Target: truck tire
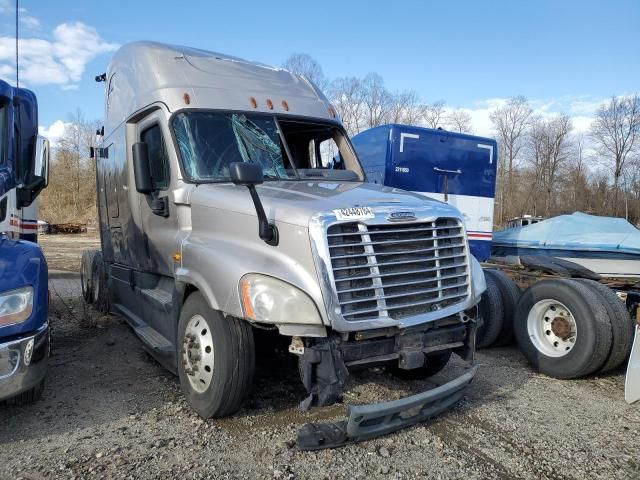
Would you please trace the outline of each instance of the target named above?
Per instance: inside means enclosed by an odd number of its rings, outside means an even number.
[[[255,348],[252,327],[246,321],[229,316],[225,317],[221,313],[210,308],[202,295],[198,292],[194,292],[187,299],[183,305],[178,328],[178,371],[181,387],[189,404],[202,418],[223,417],[235,413],[251,390],[255,366]]]
[[[101,252],[96,252],[93,258],[92,267],[91,283],[92,287],[92,302],[96,310],[104,313],[108,313],[109,309],[108,279]]]
[[[517,305],[514,321],[514,333],[521,351],[533,368],[542,373],[560,379],[576,378],[591,374],[603,366],[609,354],[612,340],[611,324],[605,308],[600,299],[586,285],[567,279],[542,280],[530,286],[522,295]]]
[[[82,253],[80,269],[80,273],[82,293],[84,300],[88,303],[93,303],[92,277],[92,270],[94,258],[98,251],[96,250],[84,250]]]
[[[500,291],[497,283],[494,277],[490,275],[485,275],[487,288],[482,295],[479,305],[479,312],[484,323],[478,329],[476,335],[476,348],[486,348],[493,345],[501,331],[504,317],[504,308]]]
[[[32,388],[13,397],[6,400],[7,405],[12,405],[19,406],[28,404],[33,403],[40,399],[44,390],[45,380],[44,377],[37,385]]]
[[[448,350],[427,355],[426,362],[424,366],[414,369],[407,370],[396,367],[393,366],[392,373],[398,377],[409,380],[419,380],[428,378],[436,374],[445,368],[452,354],[451,350]]]
[[[504,314],[502,327],[497,339],[494,343],[494,346],[503,346],[512,344],[514,342],[513,325],[513,319],[515,312],[516,306],[522,294],[521,290],[509,276],[503,271],[488,269],[484,271],[486,276],[492,276],[500,291],[503,305]]]
[[[621,365],[627,358],[631,351],[634,335],[634,325],[627,309],[622,300],[617,296],[615,292],[608,287],[596,281],[588,279],[575,279],[575,281],[582,283],[593,290],[596,294],[600,296],[603,304],[607,310],[612,329],[612,344],[609,356],[600,370],[603,373],[611,371]]]

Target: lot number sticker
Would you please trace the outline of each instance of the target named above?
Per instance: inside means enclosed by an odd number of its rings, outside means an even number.
[[[371,219],[375,218],[373,211],[370,207],[353,207],[349,208],[345,208],[332,210],[338,220],[354,220]]]

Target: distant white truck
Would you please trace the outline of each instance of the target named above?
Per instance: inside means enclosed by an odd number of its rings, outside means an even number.
[[[83,288],[88,301],[126,318],[147,349],[168,369],[178,374],[187,401],[203,418],[234,414],[250,391],[254,369],[254,327],[274,328],[291,339],[289,351],[299,357],[301,377],[309,395],[304,406],[332,404],[339,396],[351,368],[382,364],[419,379],[443,369],[453,351],[472,364],[476,329],[476,306],[486,286],[480,265],[470,254],[462,214],[452,206],[408,192],[364,183],[364,172],[334,109],[317,87],[304,78],[283,70],[197,49],[142,42],[125,45],[115,54],[107,72],[96,79],[106,81],[104,130],[101,144],[95,149],[101,250],[83,255]],[[436,389],[386,404],[350,407],[349,421],[328,427],[307,427],[300,439],[301,448],[321,448],[372,437],[414,423],[444,410],[458,400],[476,372],[473,366],[463,375]]]

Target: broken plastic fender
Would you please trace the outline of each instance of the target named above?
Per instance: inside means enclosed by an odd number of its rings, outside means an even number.
[[[466,388],[475,376],[478,366],[473,366],[467,373],[440,386],[412,396],[397,400],[368,405],[348,406],[346,421],[322,424],[306,424],[298,431],[297,446],[300,450],[316,450],[328,448],[333,448],[369,439],[401,429],[426,420],[447,410],[461,399]]]

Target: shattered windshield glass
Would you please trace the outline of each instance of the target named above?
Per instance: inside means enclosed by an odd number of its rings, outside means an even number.
[[[280,179],[287,178],[287,173],[282,162],[282,154],[280,149],[279,140],[277,144],[270,138],[268,134],[251,121],[243,114],[232,114],[231,119],[233,131],[235,135],[240,153],[245,162],[254,163],[261,165],[263,169],[263,173],[266,178]]]
[[[346,181],[362,181],[364,177],[360,166],[343,131],[335,124],[275,117],[267,114],[203,111],[189,111],[178,113],[173,120],[173,128],[184,171],[189,180],[197,182],[230,182],[229,165],[234,162],[246,162],[261,166],[265,180],[320,179]]]
[[[250,115],[235,113],[198,112],[178,113],[172,122],[185,173],[191,180],[205,182],[218,181],[222,182],[230,181],[229,165],[234,162],[246,162],[261,165],[266,180],[294,178],[295,173],[291,170],[287,170],[276,123],[273,117],[261,115]]]

